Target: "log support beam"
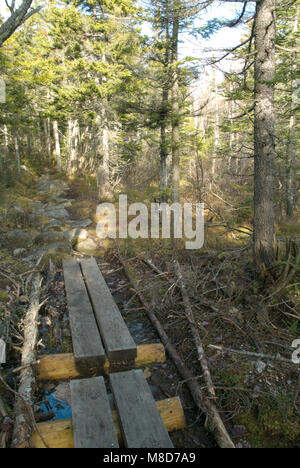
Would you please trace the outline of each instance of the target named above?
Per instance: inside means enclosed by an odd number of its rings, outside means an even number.
[[[74,356],[71,352],[68,354],[49,355],[41,357],[35,368],[37,375],[37,380],[52,380],[75,379],[81,377],[89,377],[86,375],[82,375],[79,369],[76,368]],[[161,363],[165,362],[165,351],[164,346],[160,343],[141,345],[137,347],[137,356],[135,360],[131,362],[111,362],[106,359],[103,370],[103,375],[106,375],[113,371],[115,372],[129,369],[141,367],[155,363]]]
[[[45,448],[45,447],[40,435],[41,435],[50,448],[74,448],[73,430],[71,418],[64,420],[59,420],[51,422],[45,422],[37,424],[38,432],[33,432],[30,442],[31,448]],[[158,410],[168,432],[183,429],[186,425],[184,413],[179,397],[176,397],[156,402]],[[112,411],[114,424],[120,446],[123,445],[122,435],[118,420],[117,411]]]

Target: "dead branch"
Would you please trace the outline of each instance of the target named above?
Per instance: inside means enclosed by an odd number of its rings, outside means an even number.
[[[40,309],[40,296],[42,279],[40,274],[36,274],[33,280],[33,284],[29,307],[26,314],[24,326],[24,342],[22,350],[21,366],[25,368],[20,371],[19,395],[16,400],[15,409],[15,422],[13,434],[12,447],[29,446],[29,442],[32,428],[32,422],[28,415],[30,409],[32,413],[32,403],[35,381],[33,369],[30,365],[35,359],[35,352],[37,333],[38,313]]]
[[[222,420],[214,405],[209,398],[203,396],[201,389],[193,374],[184,364],[177,352],[174,346],[170,343],[169,338],[161,324],[147,302],[144,298],[131,274],[125,261],[121,255],[117,243],[118,254],[117,258],[122,265],[127,276],[132,285],[133,286],[140,301],[144,307],[149,319],[156,330],[166,350],[175,364],[182,378],[187,381],[186,383],[197,407],[207,415],[209,422],[209,428],[214,434],[216,440],[220,448],[235,448],[234,444],[229,436]]]
[[[184,304],[186,314],[196,347],[200,363],[203,371],[203,375],[207,386],[209,394],[214,400],[216,396],[214,387],[209,369],[207,360],[205,356],[201,338],[199,334],[198,327],[196,322],[194,316],[189,298],[183,278],[180,266],[177,260],[175,260],[174,263],[175,272],[177,276]]]
[[[208,345],[209,348],[215,349],[223,352],[227,352],[235,354],[238,354],[246,356],[251,356],[259,358],[259,359],[274,360],[291,364],[294,364],[292,360],[278,356],[271,355],[262,353],[250,352],[252,351],[236,350],[232,349],[221,346],[213,345]]]

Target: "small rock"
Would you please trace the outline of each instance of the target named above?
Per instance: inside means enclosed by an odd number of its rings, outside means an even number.
[[[91,239],[88,239],[84,241],[77,244],[76,249],[79,252],[83,254],[89,255],[93,255],[98,249],[98,247],[96,243]]]
[[[22,248],[17,248],[19,249],[15,249],[13,252],[13,255],[16,257],[20,256],[26,252],[26,249]]]
[[[265,369],[267,365],[262,361],[257,361],[255,366],[256,370],[257,373],[261,374]]]

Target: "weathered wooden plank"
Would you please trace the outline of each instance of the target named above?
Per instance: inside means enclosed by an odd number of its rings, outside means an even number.
[[[6,363],[6,345],[5,341],[0,338],[0,365]]]
[[[39,362],[34,366],[36,371],[38,380],[49,380],[72,379],[80,377],[80,372],[76,368],[74,354],[70,353],[65,354],[60,354],[40,356],[39,358]],[[154,363],[164,363],[166,358],[164,346],[160,343],[156,343],[152,344],[137,345],[137,356],[133,365],[137,368]],[[102,373],[99,375],[109,374],[112,370],[119,372],[123,370],[125,365],[122,361],[118,362],[113,362],[113,365],[106,359]]]
[[[95,258],[81,260],[81,265],[83,274],[95,314],[108,359],[114,361],[122,360],[127,361],[134,360],[137,355],[137,350],[136,345],[126,325],[97,264]]]
[[[72,405],[72,415],[74,438],[74,444],[75,448],[118,448],[119,446],[115,429],[109,401],[103,377],[96,377],[91,379],[74,380],[70,382]]]
[[[110,383],[114,398],[115,404],[119,414],[121,428],[125,447],[132,448],[172,448],[173,445],[161,418],[150,389],[141,370],[130,371],[112,374],[110,376]]]
[[[81,375],[101,375],[105,361],[105,355],[103,346],[90,301],[82,275],[80,267],[76,260],[72,259],[68,259],[63,261],[64,274],[67,297],[70,322],[72,337],[74,356],[76,365]]]
[[[58,420],[47,422],[38,423],[37,425],[38,429],[50,448],[74,448],[74,442],[72,421],[70,418],[65,420]],[[186,425],[183,409],[179,397],[175,397],[156,402],[156,405],[166,428],[170,432],[183,429]],[[123,444],[122,435],[119,423],[117,411],[113,410],[112,413],[115,429],[120,446]],[[33,432],[30,443],[31,448],[45,448],[42,440],[38,432]]]

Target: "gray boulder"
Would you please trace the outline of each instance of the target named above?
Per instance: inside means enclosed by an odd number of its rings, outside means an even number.
[[[81,242],[76,245],[76,250],[82,254],[91,255],[95,254],[97,252],[98,248],[97,244],[91,239],[87,239],[87,240]]]
[[[43,214],[48,217],[50,218],[59,219],[65,219],[69,218],[69,214],[65,208],[58,206],[57,207],[53,206],[54,207],[45,209]]]
[[[81,221],[68,220],[68,224],[70,224],[72,228],[85,228],[93,224],[93,221],[90,219],[86,219]]]
[[[32,240],[30,235],[28,233],[18,229],[8,233],[7,238],[9,244],[13,244],[14,247],[19,247],[21,248],[26,247],[30,244]]]
[[[47,176],[43,176],[38,183],[38,190],[42,193],[54,193],[58,196],[65,192],[69,190],[67,183],[61,180],[56,180],[51,178]]]
[[[43,245],[58,242],[64,242],[65,238],[64,239],[64,234],[63,232],[55,231],[47,231],[40,233],[34,240],[35,244]]]
[[[63,254],[70,254],[72,251],[70,244],[69,244],[62,242],[56,242],[58,243],[53,243],[46,246],[42,248],[37,252],[37,256],[43,254],[44,256],[48,255]]]
[[[51,221],[43,226],[43,231],[59,230],[63,230],[63,223],[60,221],[56,219],[52,219]]]

